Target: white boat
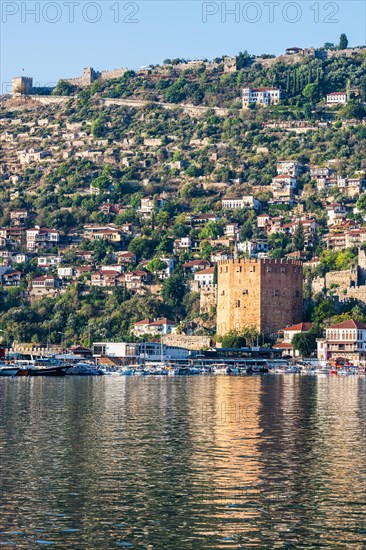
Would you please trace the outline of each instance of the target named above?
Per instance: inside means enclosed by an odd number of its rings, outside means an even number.
[[[214,374],[220,375],[224,375],[227,374],[227,366],[224,364],[220,364],[212,364],[212,367]]]
[[[104,375],[104,373],[101,369],[95,368],[95,366],[91,364],[87,363],[82,363],[80,362],[75,365],[70,367],[67,371],[67,375],[90,376],[97,376]]]
[[[16,376],[20,368],[13,365],[0,365],[0,376]]]
[[[299,366],[295,365],[290,365],[292,366],[285,367],[284,372],[286,374],[297,374],[301,373],[301,369]]]
[[[121,369],[120,370],[120,375],[123,376],[130,376],[135,374],[135,370],[134,370],[130,368],[123,368]]]

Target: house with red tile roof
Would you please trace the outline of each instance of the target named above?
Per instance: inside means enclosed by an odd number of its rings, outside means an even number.
[[[293,338],[296,334],[303,333],[310,331],[313,326],[313,324],[309,322],[303,322],[287,327],[278,332],[279,339],[273,347],[277,349],[282,349],[284,355],[288,355],[292,357],[299,357],[300,355],[298,351],[293,348],[292,342]]]
[[[339,364],[344,364],[351,363],[357,365],[366,363],[366,324],[361,322],[350,319],[325,328],[325,337],[317,339],[317,355],[319,360],[324,361],[333,361]]]

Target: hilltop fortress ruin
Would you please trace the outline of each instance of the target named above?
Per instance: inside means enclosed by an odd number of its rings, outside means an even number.
[[[224,56],[213,61],[203,60],[197,60],[189,61],[181,60],[165,63],[156,66],[142,67],[136,71],[137,75],[155,78],[178,75],[185,71],[197,70],[202,67],[208,72],[221,71],[225,73],[233,73],[240,69],[240,56]],[[286,49],[283,55],[276,56],[254,56],[247,62],[260,64],[265,67],[269,67],[277,63],[294,64],[301,62],[305,58],[313,58],[328,59],[336,57],[343,57],[354,58],[364,54],[365,47],[349,48],[342,50],[317,50],[313,48],[304,48],[292,47]],[[72,78],[60,78],[64,81],[77,88],[83,88],[89,86],[97,81],[104,82],[110,80],[120,79],[130,69],[124,68],[98,71],[91,67],[85,67],[81,76]],[[38,95],[42,89],[44,95],[51,94],[55,87],[38,88],[33,86],[33,77],[19,76],[12,79],[12,95],[16,96],[25,95]]]
[[[128,70],[127,68],[116,69],[110,70],[112,71],[103,70],[99,72],[95,70],[91,67],[86,67],[80,77],[72,78],[64,78],[63,80],[67,82],[72,85],[79,87],[85,87],[90,85],[96,81],[101,81],[101,82],[109,80],[121,78]]]
[[[85,67],[80,77],[72,78],[63,78],[62,80],[70,84],[79,88],[87,87],[96,81],[104,82],[110,80],[121,78],[128,70],[127,68],[115,69],[108,71],[107,70],[97,71],[90,67]],[[30,95],[36,92],[36,88],[33,87],[33,77],[20,76],[12,78],[12,95],[18,96],[21,95]],[[48,86],[47,90],[50,94],[54,88]]]

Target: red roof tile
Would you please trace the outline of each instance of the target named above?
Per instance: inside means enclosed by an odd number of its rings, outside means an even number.
[[[364,323],[352,320],[348,320],[331,326],[325,328],[329,329],[333,329],[337,328],[344,329],[356,329],[354,328],[361,329],[366,329],[366,324]]]

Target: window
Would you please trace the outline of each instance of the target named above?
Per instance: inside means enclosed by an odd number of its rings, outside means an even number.
[[[247,289],[245,290],[243,290],[242,293],[244,295],[248,295],[248,293],[249,293]]]
[[[240,272],[241,274],[242,270],[242,266],[238,266],[240,267],[237,267],[236,272],[239,273]]]
[[[286,272],[286,268],[285,267],[281,267],[280,271],[281,273],[285,273]]]
[[[235,303],[235,307],[238,307],[236,308],[240,307],[240,300],[236,300]]]
[[[273,290],[273,296],[279,296],[279,291],[277,290]]]
[[[300,292],[298,289],[295,293],[295,297],[300,297]]]
[[[225,290],[222,290],[221,295],[225,295]]]
[[[250,272],[255,272],[255,266],[251,266],[250,268]]]
[[[267,269],[267,273],[271,273],[272,270],[271,267],[268,267]]]

